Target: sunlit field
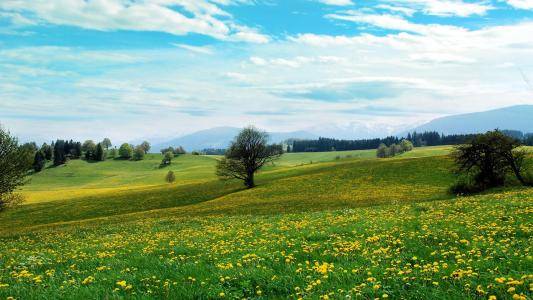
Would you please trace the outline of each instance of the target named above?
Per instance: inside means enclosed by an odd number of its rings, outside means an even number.
[[[322,299],[373,298],[408,299],[530,299],[533,285],[532,236],[533,190],[529,188],[507,187],[477,196],[457,197],[446,192],[454,179],[448,147],[419,148],[392,159],[375,159],[375,151],[287,154],[257,175],[257,188],[246,190],[239,181],[218,181],[213,173],[217,157],[183,155],[167,168],[159,169],[160,155],[151,155],[143,162],[109,161],[91,164],[84,161],[72,161],[67,166],[47,169],[33,178],[23,191],[30,201],[19,208],[2,212],[0,234],[0,298],[33,299],[140,298],[188,299],[299,298]],[[177,181],[173,184],[164,183],[164,176],[169,169],[176,173]]]

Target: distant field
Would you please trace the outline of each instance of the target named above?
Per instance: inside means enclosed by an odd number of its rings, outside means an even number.
[[[136,191],[165,185],[164,177],[170,169],[176,173],[176,185],[186,185],[216,180],[214,173],[217,156],[203,156],[183,155],[174,160],[171,166],[164,168],[159,168],[162,156],[158,154],[148,154],[145,160],[137,162],[118,160],[109,160],[98,163],[91,163],[81,160],[70,161],[66,166],[50,167],[30,178],[30,182],[20,190],[26,196],[27,204],[49,201],[61,200],[118,193],[130,190]],[[326,162],[350,160],[364,158],[375,158],[375,150],[321,152],[317,153],[286,153],[272,165],[266,167],[265,171],[279,170],[284,168]],[[423,147],[402,155],[401,157],[417,157],[439,155],[445,155],[450,147]]]

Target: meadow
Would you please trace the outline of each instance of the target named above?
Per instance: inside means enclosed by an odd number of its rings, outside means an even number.
[[[111,161],[91,164],[83,161],[72,161],[66,167],[50,168],[33,177],[21,192],[30,200],[17,209],[5,211],[0,216],[0,298],[28,299],[143,298],[179,299],[254,298],[367,299],[381,298],[452,299],[531,299],[533,287],[532,234],[533,190],[529,188],[507,187],[475,196],[457,197],[446,192],[453,179],[448,147],[428,147],[415,150],[390,159],[374,159],[375,151],[286,154],[278,161],[266,167],[257,177],[258,187],[246,191],[238,181],[217,181],[214,175],[216,157],[185,155],[180,157],[168,168],[157,168],[162,156],[152,154],[143,162]],[[173,170],[178,178],[176,184],[166,184],[163,179],[168,170]]]

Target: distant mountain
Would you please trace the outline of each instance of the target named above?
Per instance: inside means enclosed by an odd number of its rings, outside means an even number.
[[[231,127],[218,127],[200,131],[187,135],[152,145],[152,151],[159,151],[164,148],[171,146],[175,147],[180,146],[184,147],[186,151],[200,150],[208,148],[226,148],[234,138],[240,132],[241,128]],[[277,132],[269,133],[271,143],[279,143],[288,139],[314,139],[318,137],[305,131],[295,131],[293,132]]]
[[[474,133],[480,133],[496,129],[501,129],[518,130],[524,132],[533,132],[533,105],[518,105],[504,108],[481,112],[449,116],[436,119],[425,124],[399,134],[403,136],[409,132],[418,131],[416,132],[432,131],[436,131],[440,133],[449,134]]]

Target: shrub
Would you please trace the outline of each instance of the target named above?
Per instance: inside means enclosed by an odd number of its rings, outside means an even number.
[[[167,183],[171,183],[175,182],[176,178],[174,172],[172,171],[168,171],[167,176],[166,174],[165,180]]]
[[[125,143],[121,145],[121,146],[119,149],[119,154],[120,158],[125,159],[131,159],[131,158],[133,154],[133,150],[130,144]]]
[[[146,151],[145,147],[142,145],[138,145],[140,146],[135,147],[133,154],[133,160],[138,161],[143,160],[145,155]]]
[[[164,156],[161,163],[161,167],[163,167],[171,164],[172,160],[174,156],[174,154],[170,151],[166,151],[168,152],[164,153]]]
[[[459,195],[466,195],[476,193],[482,191],[484,188],[478,184],[474,178],[470,176],[460,176],[453,185],[449,188],[449,192],[452,194]]]

